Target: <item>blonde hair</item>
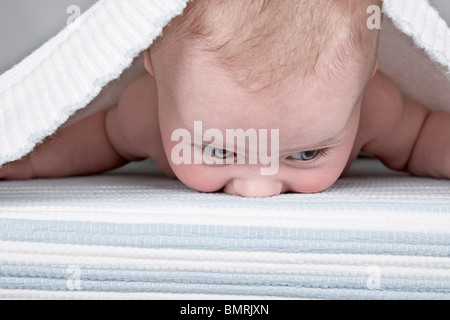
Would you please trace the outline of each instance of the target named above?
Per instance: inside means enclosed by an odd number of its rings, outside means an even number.
[[[191,0],[182,15],[174,19],[163,32],[175,32],[180,39],[190,39],[195,41],[204,52],[213,54],[219,65],[230,71],[234,78],[249,89],[259,90],[270,87],[291,75],[300,76],[305,80],[313,75],[319,80],[325,81],[337,77],[349,62],[355,59],[365,59],[360,62],[367,64],[368,72],[372,70],[376,60],[379,31],[368,29],[367,22],[369,15],[366,11],[370,5],[382,5],[382,0]]]

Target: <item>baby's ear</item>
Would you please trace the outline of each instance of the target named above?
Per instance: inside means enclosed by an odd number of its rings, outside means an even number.
[[[147,49],[144,53],[144,57],[145,59],[144,64],[146,69],[151,76],[154,77],[154,72],[152,63],[150,53],[150,49]]]

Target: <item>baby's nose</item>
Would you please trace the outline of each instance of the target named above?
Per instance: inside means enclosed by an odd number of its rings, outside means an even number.
[[[234,179],[227,183],[223,190],[228,194],[240,196],[244,197],[257,198],[269,197],[278,195],[283,192],[283,183],[279,181],[255,180],[246,180]]]

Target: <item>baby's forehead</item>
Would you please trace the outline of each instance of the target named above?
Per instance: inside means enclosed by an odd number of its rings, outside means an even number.
[[[176,23],[182,25],[186,38],[193,40],[194,46],[203,47],[203,54],[213,55],[217,64],[226,67],[241,84],[256,91],[266,87],[276,87],[281,80],[292,75],[301,75],[305,78],[310,75],[315,75],[319,81],[338,76],[343,72],[349,60],[360,59],[361,63],[371,64],[376,52],[377,33],[367,34],[366,11],[368,5],[377,1],[371,0],[327,1],[323,0],[305,1],[283,0],[285,1],[211,1],[207,7],[203,1],[193,1],[188,5],[187,14]],[[366,43],[370,50],[364,50]],[[372,56],[360,57],[360,54]]]
[[[205,80],[206,85],[201,92],[193,93],[178,106],[178,113],[188,126],[195,121],[203,121],[206,128],[216,128],[222,131],[235,128],[273,129],[283,129],[284,131],[295,130],[300,133],[302,127],[310,131],[313,127],[315,132],[321,132],[343,125],[356,105],[361,92],[362,86],[354,86],[351,82],[345,86],[342,82],[340,86],[332,85],[326,87],[317,85],[301,86],[296,87],[287,83],[285,88],[277,91],[268,91],[250,92],[229,80],[217,81],[217,82]]]

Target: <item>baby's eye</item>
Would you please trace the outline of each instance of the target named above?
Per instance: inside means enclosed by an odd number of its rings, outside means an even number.
[[[218,148],[214,148],[214,147],[207,145],[209,146],[204,147],[203,152],[214,158],[220,159],[224,160],[235,156],[235,153],[230,151]]]
[[[306,151],[297,153],[290,156],[289,158],[296,160],[305,161],[309,161],[313,160],[319,156],[323,155],[325,152],[325,150],[312,150],[310,151]]]

